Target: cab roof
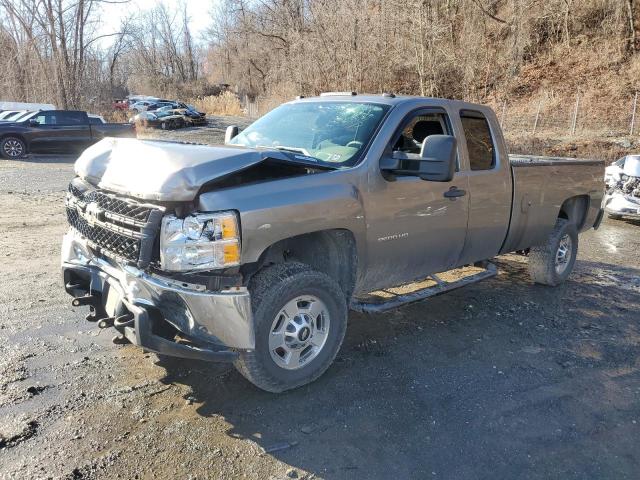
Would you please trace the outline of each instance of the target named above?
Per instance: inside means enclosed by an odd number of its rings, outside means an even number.
[[[358,94],[354,92],[328,92],[319,96],[305,97],[301,97],[289,103],[306,102],[331,102],[374,103],[393,106],[404,104],[410,104],[414,103],[418,106],[422,106],[426,103],[433,106],[438,106],[442,107],[446,105],[454,106],[459,109],[477,109],[483,105],[463,101],[431,97],[411,96],[407,95],[381,94]]]

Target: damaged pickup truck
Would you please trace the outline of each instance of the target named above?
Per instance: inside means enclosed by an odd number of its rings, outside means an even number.
[[[508,155],[498,121],[490,108],[465,102],[389,95],[363,96],[348,92],[303,98],[281,105],[241,132],[229,126],[225,147],[129,139],[105,139],[85,151],[75,164],[76,177],[70,183],[65,206],[70,226],[62,245],[62,268],[66,291],[73,296],[73,306],[90,306],[89,320],[121,332],[115,340],[137,344],[145,350],[171,356],[233,363],[247,379],[266,391],[279,392],[306,384],[319,377],[333,361],[345,336],[349,308],[361,312],[380,312],[495,275],[495,268],[488,260],[497,255],[516,251],[527,254],[532,281],[554,286],[565,280],[572,270],[578,250],[578,233],[599,226],[602,216],[604,162]]]

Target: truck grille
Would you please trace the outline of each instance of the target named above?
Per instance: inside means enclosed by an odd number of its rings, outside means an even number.
[[[66,211],[69,224],[84,237],[88,240],[89,245],[100,253],[118,260],[134,264],[141,268],[148,266],[153,256],[154,245],[165,209],[160,206],[142,203],[96,189],[76,178],[69,186],[66,201]]]

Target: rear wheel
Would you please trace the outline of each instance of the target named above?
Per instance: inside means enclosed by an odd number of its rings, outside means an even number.
[[[315,271],[306,265],[298,263],[285,263],[267,267],[253,278],[250,285],[255,329],[255,350],[241,352],[234,366],[253,384],[266,391],[281,392],[312,382],[325,372],[333,361],[343,341],[347,322],[347,307],[344,295],[337,283],[323,273]]]
[[[0,142],[0,152],[4,158],[11,159],[15,159],[23,157],[26,153],[26,146],[25,142],[21,139],[16,137],[4,137]]]
[[[530,250],[528,258],[530,275],[533,281],[540,284],[555,286],[565,281],[572,271],[576,259],[578,248],[578,236],[576,226],[567,220],[562,218],[558,218],[555,226],[544,245],[533,247]]]

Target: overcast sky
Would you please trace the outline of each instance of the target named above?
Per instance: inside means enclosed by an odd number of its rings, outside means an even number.
[[[103,23],[99,33],[103,34],[108,34],[117,31],[121,23],[121,19],[127,16],[141,11],[150,9],[162,2],[155,0],[131,0],[126,4],[106,3],[102,4],[102,15],[100,16]],[[180,8],[183,1],[187,6],[187,11],[190,18],[190,24],[194,38],[199,39],[200,34],[202,34],[210,24],[210,18],[209,11],[216,0],[184,0],[178,1],[174,0],[170,1],[165,0],[164,3],[173,8]],[[108,45],[110,40],[106,39]]]

